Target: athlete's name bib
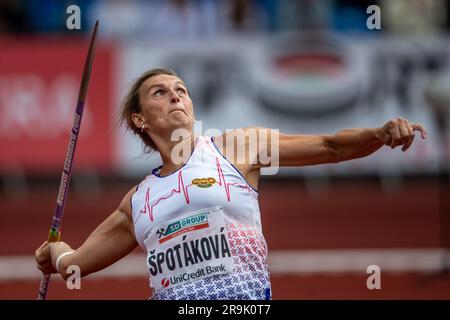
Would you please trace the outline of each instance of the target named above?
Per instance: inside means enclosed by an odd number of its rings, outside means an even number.
[[[195,281],[209,276],[234,272],[234,264],[227,233],[224,213],[221,207],[214,207],[189,213],[166,222],[152,229],[144,243],[148,252],[147,263],[151,284],[155,291]]]

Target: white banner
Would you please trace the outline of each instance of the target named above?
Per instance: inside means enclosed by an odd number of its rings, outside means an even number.
[[[174,69],[188,85],[194,104],[196,119],[202,121],[201,135],[215,128],[223,132],[227,129],[255,126],[279,129],[281,133],[318,134],[330,134],[346,128],[382,126],[388,120],[400,116],[425,125],[429,134],[427,140],[416,139],[414,144],[406,153],[386,147],[369,157],[343,163],[300,168],[282,168],[280,174],[293,174],[308,175],[438,173],[440,160],[443,164],[445,139],[449,140],[450,132],[440,132],[435,120],[432,105],[424,97],[433,85],[432,75],[445,72],[447,66],[443,54],[447,52],[448,40],[442,41],[430,39],[420,42],[425,49],[418,51],[416,41],[398,41],[382,39],[355,39],[326,35],[313,38],[296,34],[287,34],[273,38],[237,38],[219,39],[209,42],[193,42],[130,44],[123,48],[120,57],[119,87],[117,100],[123,98],[132,81],[146,70],[156,67],[168,67]],[[143,156],[140,141],[121,131],[117,135],[119,167],[125,174],[136,175],[148,174],[160,163],[159,155]],[[426,65],[427,59],[432,60],[438,65],[433,74]]]

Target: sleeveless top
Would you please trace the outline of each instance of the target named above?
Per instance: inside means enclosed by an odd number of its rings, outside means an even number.
[[[229,300],[248,299],[271,300],[271,290],[267,261],[267,245],[262,233],[261,222],[257,191],[253,189],[235,167],[223,156],[214,143],[213,138],[201,136],[196,141],[194,149],[189,159],[184,166],[168,176],[160,177],[158,173],[161,167],[157,168],[139,184],[131,199],[133,223],[137,242],[147,253],[147,269],[153,294],[152,299],[189,300],[225,299]]]

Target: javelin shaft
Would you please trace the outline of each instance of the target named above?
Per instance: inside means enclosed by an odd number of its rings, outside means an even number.
[[[85,103],[92,66],[94,56],[96,35],[98,28],[98,19],[94,28],[94,29],[84,66],[82,78],[79,91],[78,100],[74,116],[72,128],[65,159],[64,166],[60,182],[55,209],[51,226],[48,235],[48,242],[55,242],[60,240],[60,230],[62,223],[63,216],[72,170],[72,166],[76,148]],[[46,275],[43,274],[41,278],[38,300],[45,300],[47,293],[50,280],[50,274]]]

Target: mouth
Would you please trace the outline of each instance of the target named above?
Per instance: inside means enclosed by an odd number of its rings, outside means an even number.
[[[185,111],[182,109],[175,109],[173,110],[172,110],[168,113],[170,114],[176,112],[182,112],[182,113],[187,115]]]

